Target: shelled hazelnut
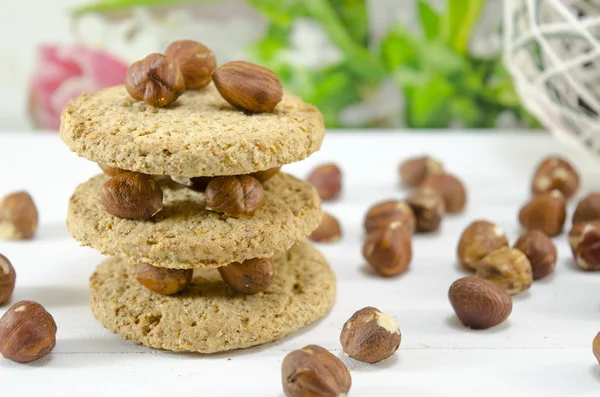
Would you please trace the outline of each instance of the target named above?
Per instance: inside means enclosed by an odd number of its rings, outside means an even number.
[[[440,162],[429,156],[420,156],[407,159],[400,164],[399,169],[400,178],[403,184],[408,187],[417,187],[427,179],[431,175],[441,173],[443,172],[443,167]]]
[[[592,347],[594,356],[598,361],[600,365],[600,331],[596,336],[593,341],[593,345]]]
[[[600,271],[600,230],[599,230],[592,226],[587,226],[583,229],[580,240],[576,245],[574,253],[576,264],[582,269],[588,271]]]
[[[538,166],[534,174],[532,182],[531,190],[534,195],[546,193],[556,190],[560,191],[566,199],[572,197],[576,192],[579,186],[579,175],[572,165],[566,160],[556,156],[552,156],[543,160]]]
[[[318,242],[333,242],[338,241],[341,237],[342,232],[340,224],[338,220],[331,214],[324,212],[321,222],[318,228],[312,232],[308,238],[313,241]]]
[[[101,168],[104,173],[110,176],[115,176],[121,173],[128,172],[128,171],[118,168],[109,166],[104,164],[98,163],[98,166]]]
[[[41,359],[50,353],[56,344],[56,335],[57,329],[56,324],[52,316],[38,303],[31,301],[20,301],[11,306],[5,314],[0,319],[0,353],[6,358],[15,362],[26,363]]]
[[[471,223],[464,231],[460,238],[457,249],[457,254],[460,264],[465,268],[471,270],[475,270],[477,263],[487,255],[496,250],[503,247],[508,247],[509,243],[505,233],[500,227],[488,221],[478,220]]]
[[[255,294],[265,290],[272,284],[274,277],[274,270],[272,258],[257,258],[247,260],[241,263],[237,262],[218,268],[219,273],[226,284],[236,293],[246,295]]]
[[[437,191],[443,198],[446,212],[450,214],[458,213],[464,210],[467,200],[467,194],[463,183],[456,177],[452,175],[443,173],[430,175],[419,187],[422,188],[431,188]]]
[[[404,273],[409,267],[412,257],[412,245],[410,236],[404,227],[398,221],[385,228],[376,230],[368,235],[363,248],[363,255],[369,264],[380,274],[387,277],[395,276]]]
[[[315,187],[320,198],[325,201],[335,200],[339,197],[342,187],[342,174],[340,168],[334,164],[324,164],[317,167],[311,172],[307,178],[307,181]]]
[[[342,397],[347,395],[351,387],[352,382],[351,375],[342,361],[322,347],[314,345],[310,345],[298,350],[296,350],[288,354],[283,361],[282,366],[282,384],[284,393],[286,397]]]
[[[10,261],[4,256],[0,253],[0,306],[8,302],[14,290],[16,279],[16,274],[14,269]]]
[[[445,212],[445,205],[442,196],[435,190],[431,188],[421,188],[408,197],[406,201],[412,210],[416,219],[416,228],[418,232],[435,232],[440,228]]]
[[[38,223],[38,213],[37,208],[31,196],[26,191],[21,191],[10,194],[4,197],[0,202],[0,238],[12,240],[21,240],[32,239],[37,231]]]
[[[508,293],[501,287],[494,282],[473,276],[468,276],[455,281],[450,287],[448,295],[451,304],[460,322],[465,326],[474,329],[485,329],[493,327],[502,323],[509,317],[512,311],[512,299]]]
[[[170,59],[178,66],[182,73],[184,78],[186,90],[192,90],[204,88],[211,82],[213,73],[217,66],[216,59],[213,53],[209,48],[198,42],[191,40],[180,40],[172,43],[168,46],[165,52],[165,56]]]
[[[513,247],[524,253],[531,265],[534,280],[540,279],[547,276],[553,272],[557,261],[557,251],[556,247],[550,238],[545,234],[538,230],[532,230],[524,233],[517,241]]]
[[[574,224],[596,220],[600,220],[600,193],[591,193],[580,200],[576,208],[572,218],[572,223]]]
[[[220,176],[212,178],[206,187],[205,194],[207,209],[214,211],[223,213],[227,216],[234,217],[253,215],[264,203],[265,199],[265,194],[264,189],[260,182],[254,178],[247,175],[241,175],[237,176]]]
[[[595,221],[584,222],[578,223],[573,226],[568,235],[568,239],[572,252],[574,256],[578,245],[582,242],[584,233],[594,229],[600,230],[600,220],[593,220]]]
[[[263,183],[270,179],[279,173],[281,167],[275,167],[263,171],[259,171],[249,174],[252,177],[256,179],[260,182]]]
[[[241,61],[233,61],[216,68],[212,76],[213,81],[217,89],[225,100],[234,106],[253,113],[264,112],[271,112],[282,99],[283,95],[283,89],[277,75],[267,68],[247,62]]]
[[[133,172],[127,172],[116,175],[104,183],[101,190],[101,200],[102,204],[108,213],[119,218],[140,220],[149,219],[162,210],[163,206],[163,193],[161,189],[153,178],[144,174]]]
[[[502,287],[511,295],[519,293],[529,289],[533,281],[532,267],[524,253],[517,249],[504,247],[490,253],[478,262],[476,266],[476,276],[494,282]]]
[[[143,285],[151,291],[163,295],[173,295],[182,291],[190,285],[193,275],[193,269],[173,269],[157,267],[144,263],[139,263],[136,268],[135,277],[138,282]]]
[[[166,106],[175,101],[185,90],[185,81],[184,76],[179,68],[173,61],[161,54],[154,53],[149,55],[143,59],[132,64],[127,71],[125,78],[125,85],[128,92],[134,99],[144,101],[150,105],[158,108]]]
[[[523,206],[519,213],[519,221],[522,227],[527,230],[539,230],[551,237],[558,235],[562,232],[566,217],[566,202],[564,196],[557,189],[550,192],[542,193],[535,197],[529,202]]]
[[[416,221],[414,213],[407,203],[399,200],[386,200],[388,201],[379,202],[372,206],[368,211],[364,220],[364,227],[367,234],[368,234],[378,229],[386,227],[395,222],[399,222],[407,231],[410,234],[414,233],[416,225]]]
[[[384,313],[373,307],[366,307],[353,314],[351,318],[344,324],[340,338],[344,353],[355,360],[367,363],[375,363],[391,357],[399,348],[401,341],[401,333],[398,325],[392,317]]]

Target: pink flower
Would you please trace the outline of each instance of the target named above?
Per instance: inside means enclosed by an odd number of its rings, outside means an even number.
[[[128,67],[125,63],[106,52],[91,49],[81,45],[42,45],[38,50],[38,62],[30,82],[28,110],[29,115],[36,127],[45,129],[58,130],[60,123],[60,113],[69,100],[85,92],[92,92],[107,87],[122,84]]]

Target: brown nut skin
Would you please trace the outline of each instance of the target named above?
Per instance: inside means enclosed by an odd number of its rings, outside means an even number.
[[[0,306],[8,302],[14,290],[16,279],[16,273],[10,261],[4,256],[0,253]]]
[[[391,357],[399,348],[401,341],[401,333],[397,323],[392,317],[384,313],[373,307],[366,307],[353,314],[351,318],[345,323],[340,336],[340,340],[344,353],[355,360],[367,363],[375,363]]]
[[[532,267],[524,253],[517,249],[507,247],[503,247],[490,253],[478,262],[476,266],[476,276],[494,282],[506,290],[511,296],[530,288],[533,281]]]
[[[532,267],[533,279],[536,280],[546,277],[554,271],[557,260],[557,251],[556,247],[550,238],[540,230],[526,231],[517,241],[513,247],[523,252],[528,259]]]
[[[588,271],[600,271],[600,230],[593,227],[588,226],[584,228],[580,242],[576,246],[574,254],[577,266],[582,269]]]
[[[153,292],[163,295],[173,295],[182,291],[190,285],[193,277],[193,269],[170,269],[157,267],[144,263],[139,263],[136,268],[135,277],[138,282]]]
[[[594,339],[592,347],[593,353],[599,364],[600,364],[600,332],[599,332]]]
[[[564,159],[556,156],[552,156],[543,160],[538,166],[534,174],[532,181],[531,190],[533,195],[537,195],[555,190],[560,191],[567,199],[573,196],[576,192],[579,186],[579,176],[576,170]]]
[[[169,177],[172,181],[176,183],[184,186],[192,190],[199,192],[204,192],[208,184],[212,179],[214,177],[191,177],[193,178],[186,177],[182,177],[173,176]]]
[[[389,200],[377,203],[370,208],[367,213],[364,220],[364,227],[367,234],[368,234],[378,229],[386,227],[395,222],[400,222],[403,227],[411,234],[415,233],[416,223],[416,218],[410,206],[405,202],[397,200]]]
[[[225,100],[232,105],[250,112],[258,113],[261,112],[271,112],[281,100],[283,96],[283,89],[279,79],[275,73],[268,69],[252,63],[241,61],[231,61],[217,68],[212,75],[213,81],[217,89]]]
[[[185,83],[184,76],[177,65],[168,58],[161,54],[151,54],[141,60],[133,63],[129,68],[125,77],[125,85],[128,92],[134,99],[144,101],[150,105],[157,108],[163,107],[169,105],[185,92]]]
[[[340,168],[334,164],[325,164],[315,168],[307,177],[307,181],[313,185],[322,200],[327,201],[334,200],[338,198],[341,192],[342,186],[342,174]]]
[[[411,208],[415,216],[417,223],[417,231],[423,233],[435,232],[440,228],[445,212],[445,205],[442,196],[435,190],[431,188],[420,188],[407,198],[406,202]]]
[[[258,171],[250,174],[248,175],[256,179],[260,182],[263,183],[270,179],[279,173],[281,167],[276,167],[262,171]]]
[[[318,242],[326,243],[335,242],[340,240],[342,233],[340,223],[332,214],[324,213],[320,224],[318,228],[311,233],[308,237],[311,241]]]
[[[49,354],[55,346],[57,327],[53,317],[38,303],[31,301],[20,301],[11,306],[5,314],[0,319],[0,353],[6,358],[16,362],[25,363],[31,362],[42,358]]]
[[[561,234],[566,218],[566,201],[563,195],[557,190],[553,190],[552,192],[542,193],[523,206],[519,213],[519,221],[522,227],[527,230],[539,230],[551,237]]]
[[[431,188],[437,191],[443,198],[445,206],[445,211],[450,214],[462,212],[466,206],[467,196],[465,188],[462,182],[456,177],[449,174],[442,173],[430,175],[419,187],[422,188]]]
[[[182,73],[184,78],[186,90],[192,90],[204,88],[211,82],[213,73],[217,65],[215,56],[209,48],[198,42],[191,40],[180,40],[170,44],[165,51],[165,56],[173,61],[178,66]]]
[[[487,329],[503,323],[511,314],[513,305],[512,299],[508,293],[494,282],[473,276],[468,276],[457,280],[450,286],[448,294],[450,302],[459,320],[463,325],[472,329]]]
[[[385,228],[379,229],[369,234],[367,237],[363,247],[363,255],[367,261],[377,272],[383,276],[388,277],[396,276],[405,272],[409,267],[412,257],[412,245],[410,236],[404,227],[398,222],[392,224]]]
[[[10,194],[4,197],[0,202],[0,238],[11,240],[25,240],[32,239],[37,231],[38,223],[38,213],[37,208],[31,196],[26,192],[22,191]]]
[[[249,295],[258,293],[264,291],[272,284],[274,277],[274,271],[272,258],[254,258],[240,263],[237,262],[218,268],[219,273],[226,284],[237,294]]]
[[[221,176],[212,178],[206,187],[205,194],[207,209],[214,211],[223,213],[228,216],[232,217],[247,216],[253,215],[263,204],[265,200],[265,194],[264,189],[259,181],[254,178],[247,175],[240,175],[238,176]]]
[[[572,220],[573,225],[578,223],[591,221],[596,220],[600,220],[600,193],[591,193],[583,198],[578,204],[573,215]]]
[[[144,174],[132,172],[128,172],[114,176],[103,184],[101,191],[101,202],[108,213],[119,218],[140,220],[149,219],[158,213],[163,208],[163,193],[161,189],[153,178]]]
[[[128,171],[118,168],[113,167],[103,164],[98,163],[99,167],[103,170],[104,173],[110,176],[115,176],[122,173],[128,172]]]
[[[402,184],[408,187],[417,187],[425,181],[429,176],[443,172],[443,167],[441,163],[429,156],[422,156],[410,158],[402,162],[399,167],[399,173]]]
[[[576,257],[576,251],[577,247],[583,240],[584,231],[587,232],[587,231],[596,229],[600,230],[600,220],[594,220],[596,221],[583,222],[575,224],[570,231],[568,236],[568,240],[574,257]]]
[[[283,361],[282,366],[282,384],[284,393],[286,397],[343,397],[348,394],[352,384],[351,375],[342,361],[322,347],[314,345],[309,345],[299,350],[296,350],[288,354]]]
[[[503,230],[493,223],[483,220],[476,220],[469,225],[463,232],[460,238],[457,249],[457,254],[459,262],[465,269],[471,270],[475,270],[478,262],[488,254],[500,248],[509,246],[508,240]]]

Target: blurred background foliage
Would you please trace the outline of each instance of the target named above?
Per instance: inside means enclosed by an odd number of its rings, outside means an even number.
[[[501,119],[510,118],[515,126],[538,127],[537,122],[523,109],[513,88],[511,78],[503,67],[500,55],[479,56],[469,52],[469,44],[473,38],[473,30],[481,15],[486,0],[447,0],[445,8],[438,10],[425,0],[417,0],[420,31],[415,31],[399,22],[392,25],[383,36],[374,38],[371,32],[368,1],[364,0],[246,0],[253,8],[267,19],[268,24],[263,36],[248,48],[248,58],[273,70],[279,75],[285,88],[317,106],[324,115],[328,127],[374,127],[445,128],[449,127],[486,128],[498,127]],[[317,26],[335,48],[327,54],[313,54],[317,62],[309,65],[289,55],[294,45],[294,33],[299,21]],[[211,0],[110,0],[86,5],[73,11],[75,15],[112,12],[143,6],[148,7],[206,2]],[[323,51],[323,46],[315,45],[313,52]],[[201,37],[188,37],[202,42]],[[500,38],[500,25],[496,32]]]

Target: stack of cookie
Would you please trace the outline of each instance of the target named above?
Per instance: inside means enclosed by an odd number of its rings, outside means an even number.
[[[311,185],[278,170],[283,165],[303,159],[319,149],[324,135],[322,116],[317,109],[304,103],[300,98],[284,92],[271,111],[250,111],[234,101],[217,78],[225,64],[216,70],[205,86],[189,89],[188,85],[166,105],[134,97],[129,73],[126,84],[83,95],[70,102],[63,111],[60,137],[77,155],[102,165],[105,172],[80,185],[70,199],[67,224],[72,236],[82,244],[112,257],[98,266],[90,281],[92,312],[101,324],[125,339],[154,348],[210,353],[253,346],[279,339],[324,316],[330,309],[335,299],[336,285],[334,274],[321,254],[303,240],[318,226],[322,216],[319,197]],[[253,69],[261,67],[254,65],[245,78],[251,82]],[[155,58],[172,68],[168,58]],[[239,62],[232,66],[244,68],[245,63]]]

